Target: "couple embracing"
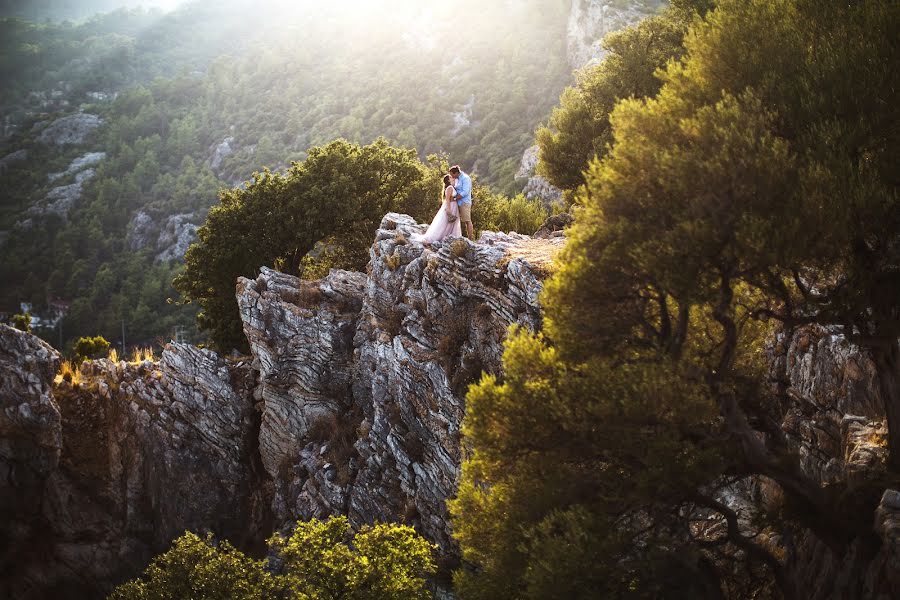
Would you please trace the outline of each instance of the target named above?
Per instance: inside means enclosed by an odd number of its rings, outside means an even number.
[[[471,217],[472,197],[471,199],[472,183],[470,176],[461,170],[459,166],[454,165],[443,178],[444,188],[441,207],[437,212],[431,224],[423,235],[413,235],[413,241],[429,243],[441,241],[449,236],[462,236],[461,223],[465,224],[468,239],[472,239],[474,235],[474,229]]]

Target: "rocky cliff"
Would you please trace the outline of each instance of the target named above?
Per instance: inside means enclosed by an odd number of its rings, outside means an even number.
[[[642,19],[656,13],[669,3],[664,0],[572,0],[567,25],[567,52],[570,66],[575,69],[600,62],[606,54],[601,42],[607,34],[633,25]]]
[[[784,558],[786,569],[801,597],[818,600],[835,599],[888,599],[900,596],[900,491],[896,478],[889,475],[886,468],[887,446],[883,401],[878,391],[873,360],[841,336],[819,326],[803,327],[791,335],[780,334],[773,342],[770,353],[771,379],[780,388],[787,402],[781,429],[800,460],[804,472],[818,482],[844,506],[848,521],[854,522],[860,534],[842,553],[834,552],[827,543],[803,528],[787,527],[776,538]],[[764,504],[777,504],[778,493],[762,482],[759,501]]]
[[[183,530],[212,531],[246,549],[260,549],[266,537],[300,519],[346,513],[355,525],[380,521],[408,522],[438,545],[446,567],[457,560],[444,501],[454,493],[461,457],[459,431],[466,387],[484,372],[498,374],[503,341],[510,325],[541,328],[539,293],[553,256],[565,238],[484,233],[477,244],[460,238],[427,247],[409,240],[425,228],[404,215],[388,214],[378,229],[366,273],[333,271],[321,281],[307,282],[264,267],[256,278],[240,278],[235,292],[251,355],[227,358],[186,344],[169,344],[158,362],[86,361],[70,382],[56,377],[61,359],[53,349],[31,335],[0,326],[0,548],[0,598],[98,598],[114,584],[135,574]],[[900,491],[886,476],[882,399],[877,395],[872,360],[841,337],[821,328],[810,327],[774,338],[770,350],[771,378],[784,398],[782,430],[810,476],[850,500],[846,507],[861,514],[863,535],[840,554],[795,523],[764,533],[799,590],[814,599],[890,598],[900,589]],[[779,493],[765,480],[753,478],[736,486],[729,500],[746,515],[779,505]]]
[[[133,575],[183,530],[212,531],[248,549],[259,548],[267,536],[299,519],[346,513],[356,525],[387,520],[411,523],[440,546],[442,555],[452,562],[455,555],[444,500],[454,492],[460,461],[459,433],[465,388],[484,371],[498,373],[503,340],[511,323],[539,329],[541,316],[537,298],[551,259],[565,239],[485,233],[476,244],[461,238],[428,247],[409,242],[410,236],[425,229],[405,215],[388,214],[378,230],[367,273],[334,272],[318,282],[307,282],[264,268],[255,279],[239,279],[236,293],[252,356],[228,358],[184,344],[169,344],[158,362],[114,363],[106,359],[85,362],[71,382],[55,378],[61,360],[54,350],[36,338],[4,326],[0,332],[0,468],[4,470],[1,533],[6,551],[0,559],[0,598],[98,598],[115,583]]]

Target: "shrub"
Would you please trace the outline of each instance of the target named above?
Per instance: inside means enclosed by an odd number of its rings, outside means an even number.
[[[354,535],[345,516],[299,523],[287,539],[277,534],[269,540],[270,547],[278,556],[281,568],[276,570],[264,560],[253,560],[225,541],[217,543],[210,533],[204,539],[188,531],[174,542],[170,550],[154,559],[141,577],[118,586],[110,597],[114,600],[160,600],[174,598],[191,598],[195,600],[247,600],[263,598],[314,598],[322,600],[415,600],[428,598],[425,577],[434,573],[433,547],[409,526],[382,524],[365,527]]]
[[[86,336],[78,339],[74,346],[75,358],[75,362],[79,364],[85,360],[103,357],[109,353],[110,344],[106,339],[101,336],[93,336],[95,337]]]
[[[22,331],[30,333],[31,331],[31,315],[26,313],[24,314],[17,314],[13,315],[10,322],[11,326]]]

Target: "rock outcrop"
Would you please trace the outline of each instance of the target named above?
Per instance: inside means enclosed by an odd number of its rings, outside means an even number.
[[[131,251],[138,251],[149,246],[156,249],[155,263],[159,263],[182,258],[190,245],[196,238],[196,233],[199,227],[191,220],[195,218],[194,213],[189,213],[170,215],[162,223],[158,223],[150,214],[144,211],[138,211],[134,216],[129,224],[126,239]]]
[[[198,226],[190,221],[195,217],[193,213],[170,215],[162,226],[156,242],[156,248],[158,252],[154,260],[158,263],[182,258],[190,245],[195,241]]]
[[[65,171],[57,173],[52,173],[48,175],[48,179],[52,182],[64,177],[78,173],[101,162],[106,156],[106,152],[90,152],[74,159],[70,164]]]
[[[566,240],[558,232],[570,219],[546,224],[545,238],[485,232],[476,243],[459,237],[425,247],[409,240],[426,228],[405,215],[387,214],[378,229],[366,273],[335,270],[319,281],[305,281],[264,267],[255,278],[240,278],[235,292],[251,356],[228,358],[185,344],[169,344],[158,362],[86,361],[70,381],[53,381],[59,365],[58,353],[29,334],[0,326],[0,509],[0,534],[8,550],[0,555],[0,598],[96,598],[135,573],[185,529],[214,532],[246,549],[259,548],[266,536],[299,520],[345,513],[356,526],[381,520],[410,523],[439,546],[446,567],[457,558],[444,501],[454,494],[462,456],[459,437],[466,387],[484,373],[499,374],[503,344],[510,324],[539,330],[542,317],[538,297],[553,257]],[[771,376],[785,400],[782,428],[808,475],[846,499],[849,512],[866,516],[858,538],[839,553],[798,524],[765,532],[797,589],[814,599],[895,598],[900,570],[900,490],[886,482],[883,412],[871,359],[840,336],[820,327],[807,327],[775,338],[770,349]],[[765,479],[747,478],[725,491],[724,501],[740,510],[742,527],[755,527],[752,516],[760,505],[776,506],[779,494]]]
[[[14,489],[3,497],[17,499],[13,506],[4,505],[2,532],[7,551],[2,556],[1,598],[73,598],[100,597],[111,585],[132,576],[185,529],[214,531],[247,546],[269,533],[268,506],[259,500],[267,487],[256,478],[256,415],[250,399],[253,375],[247,362],[227,362],[212,352],[181,344],[170,344],[158,363],[113,363],[107,359],[85,362],[71,383],[60,381],[49,391],[59,360],[57,353],[30,335],[0,325],[0,338],[4,384],[3,403],[15,420],[1,431],[4,448],[12,444],[13,452],[4,452],[3,463]]]
[[[459,435],[465,388],[484,371],[498,373],[506,329],[513,323],[534,329],[540,326],[539,292],[543,266],[538,259],[528,262],[516,256],[539,246],[550,255],[564,240],[537,241],[527,236],[485,233],[476,245],[461,238],[430,248],[408,242],[412,234],[425,230],[405,215],[388,214],[383,221],[371,251],[368,275],[336,271],[313,285],[264,268],[256,280],[239,280],[238,299],[245,330],[260,377],[256,398],[261,404],[260,455],[276,486],[272,509],[278,522],[347,513],[356,525],[386,520],[411,522],[452,556],[453,550],[444,500],[453,494],[460,461]]]
[[[45,144],[59,146],[70,145],[78,145],[84,143],[89,135],[102,124],[102,120],[96,115],[85,113],[76,113],[56,120],[49,124],[41,133],[37,140]]]
[[[39,552],[0,554],[0,569],[9,575],[0,584],[0,598],[98,598],[114,584],[135,574],[183,530],[210,530],[244,548],[259,548],[266,537],[300,519],[346,513],[356,525],[386,520],[411,523],[438,544],[449,561],[455,556],[444,501],[454,493],[460,461],[459,434],[465,388],[484,371],[499,373],[502,343],[510,323],[538,329],[542,317],[537,299],[549,262],[564,239],[537,240],[525,235],[485,233],[477,244],[460,238],[427,247],[408,241],[426,228],[404,215],[388,214],[378,231],[367,273],[333,271],[323,280],[308,283],[264,267],[256,279],[240,279],[236,293],[252,356],[226,360],[212,352],[183,344],[169,344],[158,362],[114,363],[105,359],[85,362],[71,382],[52,381],[60,360],[56,352],[32,336],[4,327],[0,339],[4,388],[1,457],[18,502],[4,505],[3,536],[10,548],[40,548]]]
[[[782,536],[786,568],[797,590],[804,590],[804,597],[811,599],[875,599],[896,597],[900,590],[900,491],[884,487],[887,453],[883,403],[875,378],[875,366],[871,358],[844,337],[819,326],[807,326],[788,336],[782,333],[775,339],[770,351],[771,376],[789,401],[781,427],[797,455],[806,474],[828,489],[840,490],[848,509],[847,519],[854,520],[859,515],[874,515],[874,520],[858,524],[860,535],[842,554],[838,554],[811,532],[800,528]]]
[[[529,199],[540,198],[547,209],[562,200],[563,192],[551,184],[546,178],[536,175],[535,172],[539,157],[539,147],[535,145],[526,149],[521,160],[519,169],[515,175],[516,179],[528,179],[522,193]]]
[[[628,27],[653,14],[667,3],[663,0],[634,0],[623,2],[616,0],[572,0],[567,27],[567,53],[570,66],[575,69],[600,62],[606,53],[602,46],[602,40],[609,33]]]

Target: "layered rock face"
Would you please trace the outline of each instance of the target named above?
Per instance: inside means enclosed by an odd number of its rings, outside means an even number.
[[[264,267],[255,279],[240,278],[235,293],[252,356],[225,359],[210,351],[171,343],[157,362],[86,361],[72,382],[53,381],[61,360],[54,350],[31,335],[0,326],[0,548],[0,598],[99,598],[117,582],[135,575],[184,530],[211,531],[245,549],[258,548],[273,531],[288,529],[296,520],[345,513],[356,526],[381,520],[410,523],[435,543],[450,566],[456,556],[444,500],[454,494],[462,456],[459,436],[466,388],[484,372],[499,375],[503,342],[510,325],[541,328],[540,292],[552,258],[566,241],[558,231],[570,218],[549,222],[540,237],[486,232],[476,243],[460,238],[427,247],[409,240],[426,229],[405,215],[388,214],[378,228],[366,274],[334,270],[322,280],[309,283]],[[900,588],[900,493],[895,485],[878,483],[885,469],[883,410],[871,360],[846,340],[821,328],[808,327],[774,340],[770,352],[771,376],[788,398],[782,428],[809,475],[831,489],[850,492],[865,519],[860,538],[839,555],[800,526],[768,533],[797,589],[816,599],[888,598]],[[756,505],[777,503],[777,492],[763,480],[747,480],[730,492],[742,512],[754,513]]]
[[[4,498],[17,498],[13,506],[4,501],[2,572],[0,598],[80,598],[101,596],[113,584],[130,577],[185,530],[212,530],[247,546],[260,527],[268,528],[266,504],[258,500],[266,486],[257,484],[254,469],[256,423],[249,390],[253,379],[248,363],[228,363],[211,352],[180,344],[169,345],[158,363],[113,363],[106,359],[84,363],[72,383],[60,381],[49,391],[60,358],[53,350],[31,336],[0,325],[3,356],[19,356],[19,365],[3,364],[4,392],[4,408],[19,403],[15,411],[4,410],[19,422],[1,431],[4,447],[12,442],[15,451],[2,454],[12,489],[4,489]]]
[[[484,372],[499,373],[503,341],[511,323],[537,330],[541,317],[537,300],[545,263],[564,239],[536,240],[527,236],[485,233],[476,245],[462,238],[430,248],[408,242],[412,234],[425,229],[405,215],[389,214],[384,218],[372,248],[368,275],[337,271],[313,285],[264,268],[256,280],[240,279],[238,298],[245,329],[260,376],[257,397],[263,408],[259,450],[265,467],[275,483],[273,507],[277,522],[347,513],[355,525],[377,521],[410,522],[441,547],[445,556],[453,553],[445,502],[454,492],[460,463],[459,433],[466,387]]]
[[[52,381],[60,363],[57,352],[33,336],[5,327],[0,331],[0,367],[3,371],[0,464],[5,471],[2,536],[9,551],[0,557],[0,598],[100,598],[115,584],[136,574],[184,530],[211,531],[246,549],[258,548],[273,531],[288,528],[297,520],[346,513],[356,525],[381,521],[409,522],[440,546],[443,557],[455,557],[444,501],[454,493],[460,463],[459,432],[466,386],[485,372],[499,373],[503,340],[511,323],[538,329],[541,317],[537,298],[551,258],[565,241],[559,236],[543,240],[516,234],[485,233],[476,244],[460,238],[427,248],[408,239],[426,228],[404,215],[388,214],[378,231],[367,273],[333,272],[321,281],[307,282],[264,268],[256,279],[240,279],[236,296],[253,356],[225,360],[213,352],[182,344],[169,344],[158,362],[114,363],[106,359],[85,362],[72,382]]]
[[[772,379],[783,387],[790,402],[781,427],[800,459],[804,472],[827,489],[840,490],[849,501],[848,510],[865,516],[865,522],[858,523],[861,534],[843,553],[836,553],[809,531],[784,532],[782,543],[786,566],[797,590],[803,590],[805,599],[884,599],[897,597],[900,592],[900,494],[886,477],[887,450],[883,403],[879,394],[873,360],[844,338],[818,326],[801,328],[790,336],[780,335],[772,346],[770,357]],[[848,519],[855,519],[856,514],[847,514]]]

